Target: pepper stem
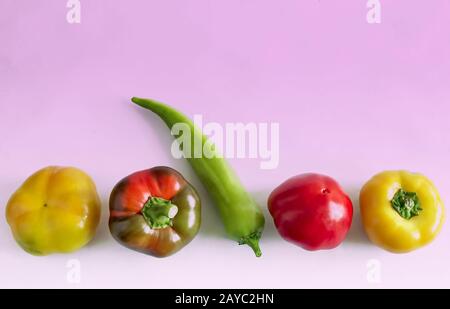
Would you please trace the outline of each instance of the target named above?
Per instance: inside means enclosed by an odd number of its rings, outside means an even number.
[[[419,212],[423,209],[420,206],[420,200],[415,192],[407,192],[400,188],[396,193],[391,201],[391,205],[397,212],[400,216],[408,220],[415,216],[419,216]]]
[[[261,250],[259,246],[259,240],[261,236],[261,233],[259,232],[255,232],[248,236],[240,238],[239,245],[243,245],[245,244],[251,247],[254,252],[256,256],[256,257],[260,257],[262,254]]]
[[[150,197],[144,205],[141,212],[148,225],[153,229],[160,229],[173,225],[173,219],[176,215],[178,211],[177,206],[172,204],[169,200],[157,197]]]

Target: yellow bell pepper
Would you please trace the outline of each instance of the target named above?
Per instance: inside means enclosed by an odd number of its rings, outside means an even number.
[[[363,226],[370,240],[377,245],[389,251],[396,253],[405,253],[426,245],[434,239],[439,232],[444,221],[444,206],[437,190],[431,181],[423,175],[402,171],[387,171],[376,175],[364,185],[360,193],[360,207]]]
[[[7,221],[11,228],[14,238],[25,251],[35,255],[45,255],[57,252],[65,253],[75,251],[89,242],[94,235],[99,222],[101,209],[100,202],[95,185],[89,176],[75,168],[53,167],[47,167],[30,176],[12,196],[7,204],[6,213]]]

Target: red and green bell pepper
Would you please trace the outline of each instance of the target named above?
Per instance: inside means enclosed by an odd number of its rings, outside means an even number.
[[[195,189],[185,180],[181,174],[169,167],[155,167],[151,169],[137,172],[121,180],[114,188],[110,197],[110,213],[109,226],[112,236],[121,244],[131,249],[157,257],[166,257],[178,251],[190,242],[196,235],[200,227],[201,209],[200,199]]]

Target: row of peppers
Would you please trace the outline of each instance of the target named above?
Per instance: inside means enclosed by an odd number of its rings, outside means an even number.
[[[9,200],[6,210],[6,216],[14,237],[19,245],[28,252],[35,255],[45,255],[58,252],[72,252],[84,246],[93,238],[100,219],[101,205],[95,184],[89,176],[79,169],[53,166],[40,170],[28,178]],[[121,180],[113,189],[110,198],[109,228],[113,238],[128,248],[157,257],[166,257],[178,251],[190,242],[198,233],[201,222],[201,203],[199,195],[193,186],[176,170],[161,166],[134,173]],[[368,238],[377,245],[391,252],[400,253],[412,251],[432,241],[439,232],[444,221],[444,206],[437,190],[431,181],[423,175],[402,171],[388,171],[377,174],[362,187],[359,200],[362,222]],[[353,214],[352,201],[337,182],[329,176],[309,173],[292,177],[276,188],[269,196],[268,207],[277,229],[283,238],[308,250],[331,249],[337,247],[345,238],[352,224]],[[265,220],[260,207],[242,185],[235,173],[224,158],[214,153],[214,146],[184,114],[164,104],[149,99],[133,98],[133,102],[155,113],[171,128],[178,122],[190,127],[192,144],[200,143],[214,155],[200,158],[190,153],[192,146],[181,149],[218,209],[228,235],[239,243],[249,245],[257,256],[261,256],[259,241],[263,231]]]

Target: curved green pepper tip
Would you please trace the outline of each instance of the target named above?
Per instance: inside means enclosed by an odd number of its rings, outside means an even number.
[[[138,97],[137,97],[132,97],[131,100],[132,102],[143,107],[142,103],[141,105],[142,99]]]

